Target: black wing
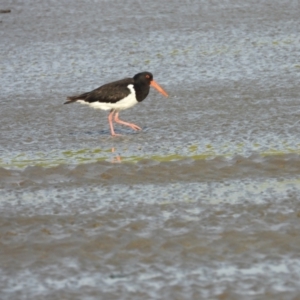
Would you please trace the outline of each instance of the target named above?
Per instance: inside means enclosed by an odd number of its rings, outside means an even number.
[[[133,78],[126,78],[121,80],[120,80],[106,84],[97,88],[97,89],[93,90],[90,92],[86,93],[76,96],[67,97],[68,101],[63,104],[66,104],[74,102],[78,100],[83,100],[90,103],[95,102],[115,103],[120,100],[124,98],[130,94],[130,90],[128,89],[128,85],[130,84],[134,84],[134,82]]]
[[[120,100],[124,98],[130,94],[130,90],[128,89],[128,85],[134,83],[133,79],[131,78],[127,78],[121,80],[106,84],[90,92],[88,96],[85,99],[85,101],[90,103],[98,101],[98,102],[115,103]]]

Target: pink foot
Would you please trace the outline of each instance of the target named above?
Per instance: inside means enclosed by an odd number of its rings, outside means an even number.
[[[135,125],[136,124],[126,122],[119,119],[119,113],[117,112],[114,116],[114,120],[116,123],[123,124],[121,125],[127,126],[133,129],[134,130],[142,130],[139,126]]]
[[[128,123],[125,122],[123,123],[120,123],[131,128],[134,130],[142,130],[140,127],[132,123]],[[123,124],[125,123],[126,123],[127,124]]]

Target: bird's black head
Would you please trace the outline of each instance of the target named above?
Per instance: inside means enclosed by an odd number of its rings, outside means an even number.
[[[143,72],[136,74],[133,78],[135,83],[141,83],[150,85],[151,81],[153,80],[153,76],[152,73],[148,72]]]
[[[154,88],[159,92],[166,97],[168,97],[168,95],[164,89],[155,81],[154,82],[152,73],[148,72],[144,72],[136,74],[133,78],[134,82],[135,90],[138,95],[137,96],[138,101],[142,101],[148,94],[151,85]],[[142,100],[138,100],[140,99],[142,99]]]

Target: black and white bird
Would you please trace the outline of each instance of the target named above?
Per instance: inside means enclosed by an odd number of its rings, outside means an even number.
[[[96,109],[110,110],[108,118],[111,134],[113,136],[117,136],[114,130],[113,120],[117,123],[128,126],[134,130],[141,130],[141,128],[135,124],[126,122],[119,119],[119,112],[129,108],[144,100],[149,93],[150,87],[151,86],[158,90],[162,94],[166,97],[168,97],[168,95],[160,85],[153,80],[153,76],[149,71],[136,74],[133,78],[127,78],[100,86],[100,87],[89,92],[74,96],[67,97],[68,101],[63,104],[67,104],[77,102],[88,105]]]

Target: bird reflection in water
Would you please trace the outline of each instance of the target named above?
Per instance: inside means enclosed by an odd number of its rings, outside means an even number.
[[[121,163],[122,162],[121,159],[120,155],[116,155],[118,156],[114,156],[112,159],[112,163]],[[112,154],[113,153],[115,152],[115,148],[113,147],[111,150]]]

